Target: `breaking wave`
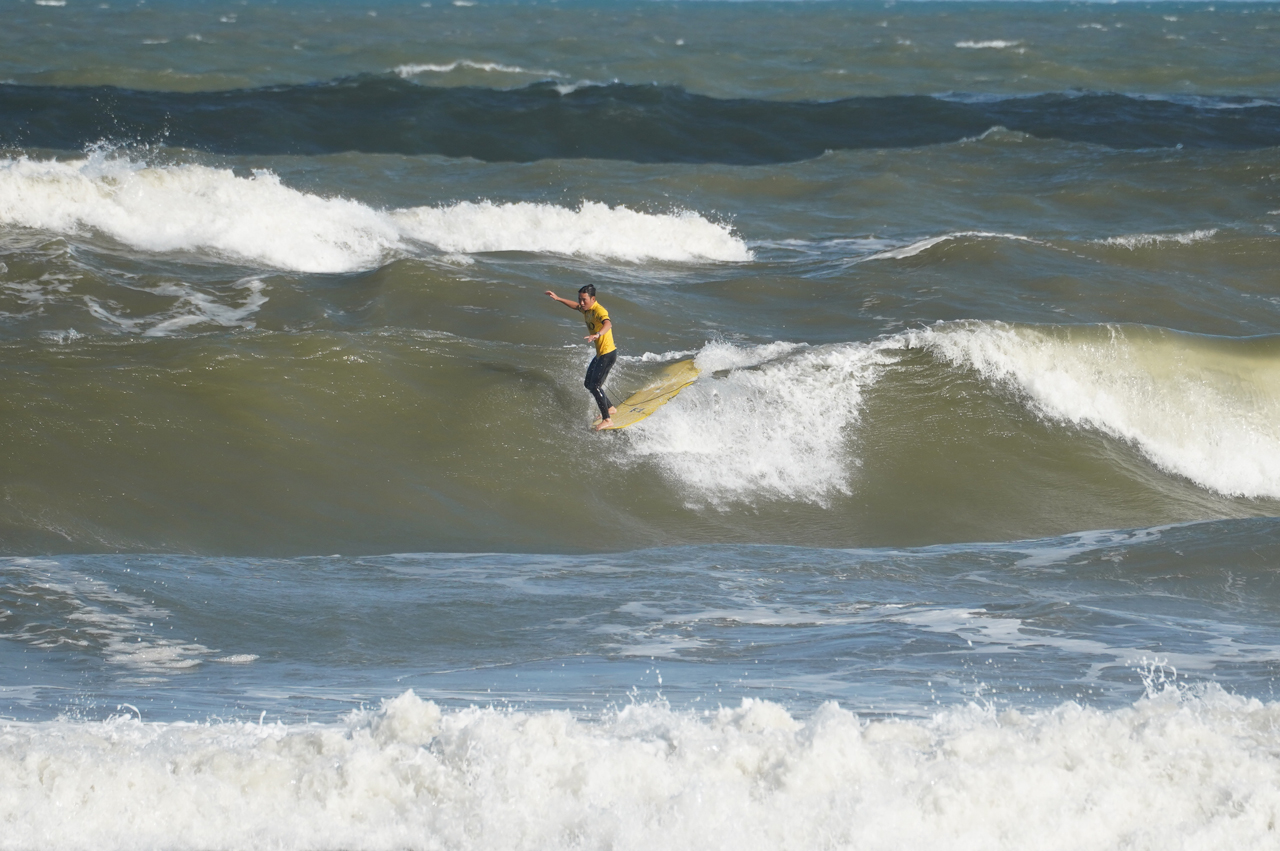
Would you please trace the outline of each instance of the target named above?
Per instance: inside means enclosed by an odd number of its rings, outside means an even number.
[[[100,234],[137,249],[153,252],[195,252],[238,263],[312,273],[340,273],[372,268],[398,256],[412,255],[426,249],[454,253],[521,251],[633,262],[739,262],[753,259],[748,246],[727,227],[689,211],[654,214],[584,200],[577,209],[542,203],[461,202],[444,206],[381,210],[347,198],[325,197],[290,188],[268,170],[242,178],[229,170],[197,165],[155,165],[99,154],[76,161],[0,159],[0,224],[33,228],[61,234]]]
[[[851,493],[860,462],[857,429],[876,430],[887,426],[863,417],[863,395],[875,382],[893,381],[899,357],[909,349],[927,349],[944,367],[974,369],[987,381],[1013,389],[1035,416],[1100,432],[1134,446],[1159,468],[1221,495],[1280,499],[1280,338],[1214,338],[1140,326],[1021,326],[975,321],[946,323],[869,342],[812,347],[789,343],[746,346],[712,342],[695,355],[702,376],[657,415],[626,431],[630,456],[651,460],[697,501],[715,504],[769,498],[825,504],[838,495]]]
[[[1019,326],[987,322],[946,323],[902,336],[906,346],[925,348],[949,362],[973,368],[989,380],[1015,388],[1038,415],[1099,431],[1134,445],[1159,467],[1222,495],[1280,498],[1280,338],[1214,338],[1143,326]]]

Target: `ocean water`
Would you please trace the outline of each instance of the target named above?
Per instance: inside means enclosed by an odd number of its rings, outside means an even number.
[[[361,0],[2,0],[0,36],[0,850],[168,851],[431,849],[1275,849],[1280,843],[1280,6],[1274,3],[412,2]],[[592,282],[612,316],[621,355],[607,387],[620,400],[676,360],[695,359],[701,378],[655,415],[629,430],[596,435],[582,376],[592,353],[579,317],[548,299]]]

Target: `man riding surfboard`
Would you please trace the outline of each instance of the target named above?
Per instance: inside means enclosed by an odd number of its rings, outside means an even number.
[[[618,356],[612,333],[612,324],[607,311],[596,299],[595,285],[587,284],[579,289],[577,303],[560,297],[550,290],[545,291],[546,295],[570,308],[583,314],[589,333],[585,339],[594,343],[597,352],[588,367],[584,385],[595,399],[601,413],[601,418],[594,427],[598,430],[613,426],[611,415],[617,411],[604,392],[603,385]]]

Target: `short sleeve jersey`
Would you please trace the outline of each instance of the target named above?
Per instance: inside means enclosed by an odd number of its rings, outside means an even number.
[[[609,319],[609,315],[606,309],[597,301],[590,309],[583,311],[585,322],[591,334],[597,334],[603,328],[605,321]],[[612,328],[594,341],[597,356],[606,354],[616,349],[612,334]]]

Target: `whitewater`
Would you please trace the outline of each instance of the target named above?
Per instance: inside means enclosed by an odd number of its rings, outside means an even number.
[[[409,691],[337,724],[290,726],[277,723],[146,724],[126,715],[87,725],[8,726],[0,735],[6,792],[1,806],[11,828],[0,847],[226,848],[488,848],[601,847],[884,848],[923,844],[941,848],[1059,848],[1270,847],[1276,830],[1278,770],[1272,745],[1276,708],[1213,691],[1193,695],[1167,685],[1120,712],[1104,713],[1071,704],[1047,712],[998,711],[978,705],[950,710],[925,721],[868,720],[828,703],[802,721],[774,703],[754,701],[702,713],[676,712],[660,703],[635,703],[587,723],[564,712],[514,713],[489,708],[447,712]]]
[[[429,249],[446,254],[515,251],[585,256],[605,260],[687,262],[700,261],[745,262],[752,253],[729,229],[690,211],[652,214],[585,200],[577,209],[538,203],[459,202],[443,207],[380,210],[347,198],[318,196],[287,187],[269,170],[257,170],[248,177],[199,165],[150,166],[145,162],[100,152],[76,163],[19,158],[0,160],[0,224],[70,234],[93,233],[151,253],[201,252],[256,266],[312,273],[338,273],[370,268]]]

